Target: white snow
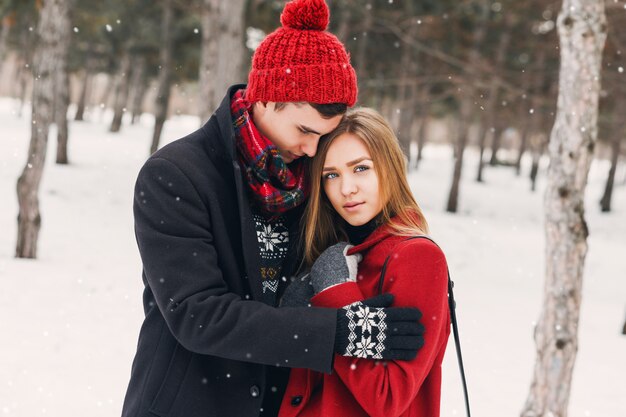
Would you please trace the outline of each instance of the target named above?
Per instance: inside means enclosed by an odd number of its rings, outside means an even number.
[[[16,101],[0,99],[0,283],[0,414],[8,416],[119,416],[142,319],[140,262],[134,239],[132,219],[132,191],[137,172],[148,155],[152,121],[146,115],[137,126],[124,125],[121,134],[107,133],[111,114],[91,114],[93,121],[70,124],[70,166],[55,165],[55,137],[52,131],[40,195],[42,222],[38,260],[14,259],[17,207],[15,184],[25,162],[30,134],[30,119],[27,110],[21,120],[16,117]],[[414,191],[428,218],[432,233],[446,252],[455,286],[464,358],[474,416],[495,417],[519,415],[526,398],[534,364],[533,324],[538,318],[543,294],[544,246],[542,203],[545,160],[536,194],[529,191],[527,159],[523,177],[516,177],[510,168],[485,169],[485,184],[474,183],[476,156],[470,149],[467,153],[458,215],[444,213],[452,169],[451,149],[441,146],[426,147],[424,161],[410,178]],[[598,204],[608,166],[605,160],[594,163],[590,174],[586,215],[590,231],[579,336],[580,343],[571,395],[570,416],[619,417],[626,415],[626,337],[620,334],[626,311],[626,188],[619,170],[611,214],[600,214]],[[445,361],[441,416],[463,416],[464,408],[454,349],[451,341]],[[175,117],[166,124],[163,138],[176,139],[198,128],[199,120],[191,117]]]

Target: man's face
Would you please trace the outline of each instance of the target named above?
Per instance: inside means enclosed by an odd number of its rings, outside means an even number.
[[[338,115],[328,119],[324,118],[316,109],[306,103],[288,103],[281,109],[277,111],[275,102],[256,102],[253,107],[252,118],[257,129],[264,135],[278,148],[285,162],[289,163],[304,155],[311,157],[315,155],[320,137],[332,131],[342,119],[342,115]]]

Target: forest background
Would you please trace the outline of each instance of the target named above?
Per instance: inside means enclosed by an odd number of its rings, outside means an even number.
[[[545,190],[550,156],[547,151],[556,120],[560,78],[564,74],[557,24],[565,2],[526,0],[514,1],[470,0],[457,1],[328,0],[331,11],[330,30],[347,46],[359,79],[359,105],[375,107],[390,120],[409,159],[412,184],[433,192],[422,196],[447,238],[456,238],[449,225],[457,225],[460,233],[470,233],[465,221],[461,227],[455,218],[474,223],[478,212],[506,224],[506,215],[498,211],[511,196],[501,187],[514,189],[535,228],[541,228],[541,195]],[[260,40],[277,26],[284,1],[250,0],[112,0],[97,2],[82,0],[3,0],[0,7],[0,95],[11,99],[2,103],[4,146],[1,161],[6,185],[0,213],[10,218],[12,232],[18,212],[14,195],[22,157],[28,159],[28,121],[36,122],[30,109],[41,71],[35,71],[37,54],[45,44],[43,11],[50,2],[65,7],[65,15],[49,20],[61,35],[49,50],[51,66],[59,74],[52,86],[48,123],[55,126],[51,132],[52,160],[45,163],[51,176],[48,192],[67,187],[68,178],[54,180],[54,166],[80,167],[92,147],[113,158],[130,156],[136,164],[162,145],[189,132],[208,119],[230,84],[245,81],[251,55]],[[606,231],[608,252],[624,244],[618,236],[626,203],[623,197],[626,181],[623,144],[626,133],[626,29],[626,2],[615,0],[601,2],[606,12],[606,42],[602,44],[598,114],[590,150],[595,160],[586,207],[598,220],[600,235]],[[11,250],[4,248],[0,274],[15,270],[20,277],[33,267],[11,259]],[[0,406],[5,413],[21,415],[9,389],[0,385]],[[17,238],[16,257],[37,258],[37,243],[26,245]],[[618,255],[604,258],[614,279],[624,274]],[[41,212],[43,228],[64,210]],[[521,240],[525,245],[545,245],[541,235]],[[138,166],[131,164],[124,171],[131,186]],[[541,305],[540,295],[527,294],[519,299]],[[8,233],[2,242],[12,249],[16,233]],[[133,347],[133,327],[120,342]],[[459,262],[458,268],[466,277],[477,272]],[[539,312],[533,310],[526,321],[532,329]],[[597,413],[585,402],[583,415],[612,415]],[[107,190],[125,200],[125,188]],[[133,272],[139,259],[123,258]],[[528,266],[542,263],[540,256],[528,257]],[[99,159],[94,169],[102,169],[113,162]],[[428,149],[438,169],[428,170]],[[622,301],[624,288],[607,282],[607,288],[621,292]],[[455,416],[463,407],[444,408]],[[508,352],[514,362],[515,351],[502,348],[501,354]],[[526,339],[532,344],[532,331],[526,330]],[[614,402],[609,410],[625,409]],[[495,263],[500,269],[509,270],[511,266]],[[463,248],[450,244],[453,254]],[[10,286],[11,291],[20,292],[25,288]],[[480,356],[475,345],[467,350]],[[623,322],[618,313],[609,319]],[[111,407],[119,406],[119,400],[110,400]],[[613,383],[626,386],[623,377]],[[14,367],[17,374],[25,370],[19,365]],[[619,342],[611,339],[611,352]],[[438,205],[429,200],[436,193]],[[48,259],[56,252],[43,252]],[[43,158],[39,163],[45,178]],[[17,377],[9,376],[10,387]],[[16,317],[15,328],[23,325]],[[142,149],[132,140],[141,140]],[[501,328],[505,321],[492,324]],[[532,274],[543,275],[542,268]]]

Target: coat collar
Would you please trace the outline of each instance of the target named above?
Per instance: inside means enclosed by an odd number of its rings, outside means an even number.
[[[236,84],[229,87],[225,96],[211,118],[204,124],[202,128],[209,137],[214,136],[209,133],[216,122],[219,133],[218,137],[221,142],[221,145],[226,152],[220,153],[216,156],[220,156],[228,160],[236,161],[235,142],[235,136],[230,107],[231,109],[231,98],[237,90],[246,89],[246,84]]]
[[[368,250],[386,240],[384,247],[387,243],[394,245],[400,240],[405,239],[407,236],[398,235],[388,223],[385,223],[380,226],[371,233],[364,242],[351,248],[347,254],[349,255],[357,253],[362,253]],[[398,221],[399,219],[396,215],[390,219],[393,221]]]
[[[353,247],[348,251],[348,255],[365,252],[374,246],[387,239],[393,237],[398,236],[393,233],[392,228],[387,224],[383,224],[376,229],[367,237],[365,241],[360,244]]]

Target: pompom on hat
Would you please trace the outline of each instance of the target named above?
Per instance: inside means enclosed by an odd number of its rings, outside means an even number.
[[[305,102],[321,104],[342,103],[353,107],[357,98],[357,87],[356,74],[350,63],[350,58],[343,45],[335,36],[326,31],[329,21],[329,10],[324,0],[293,0],[286,4],[281,15],[282,26],[267,36],[257,48],[252,59],[252,68],[248,77],[248,86],[246,90],[246,99],[251,102],[261,101],[282,102]]]

